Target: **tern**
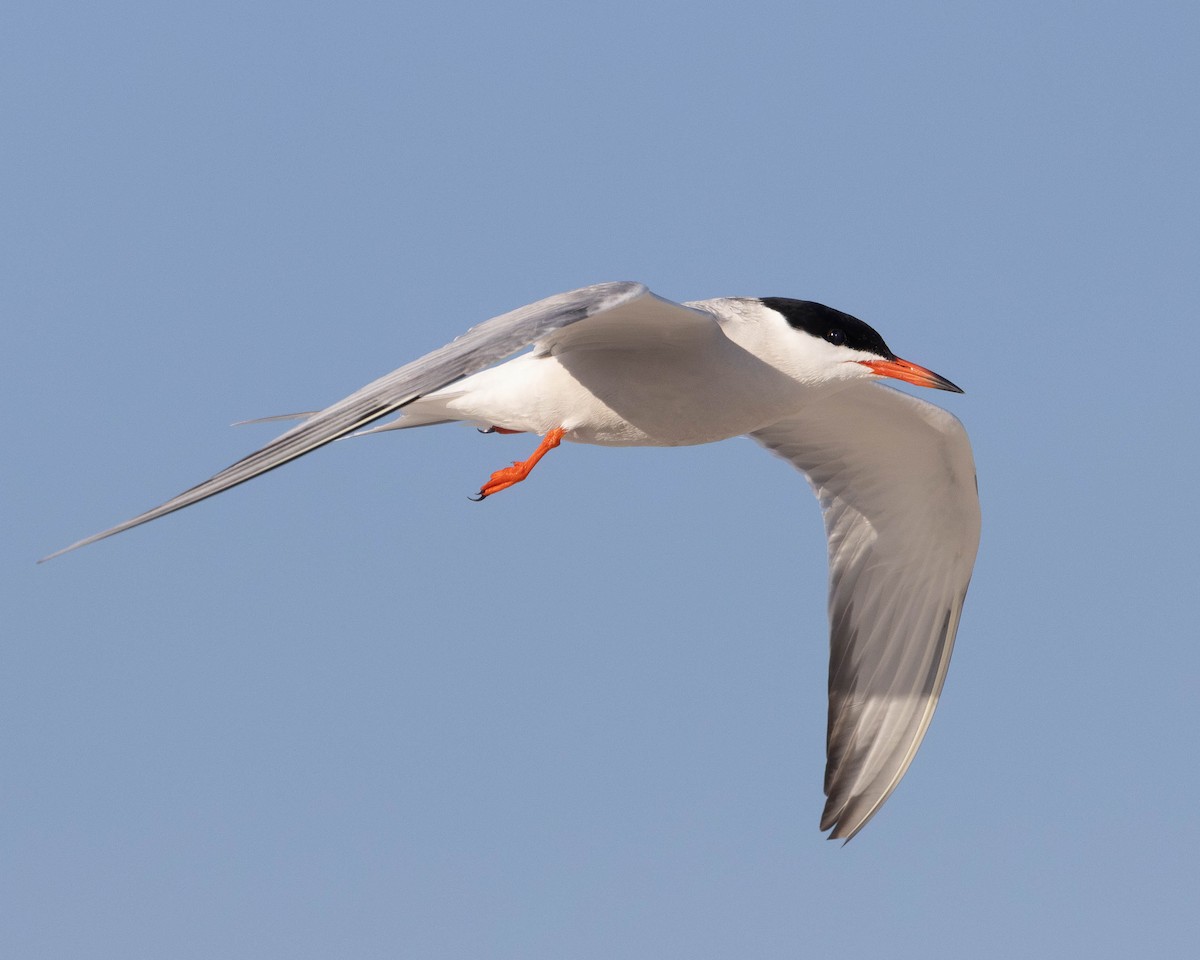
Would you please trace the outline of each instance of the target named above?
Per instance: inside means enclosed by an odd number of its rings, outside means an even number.
[[[493,473],[474,498],[482,500],[525,479],[536,464],[563,441],[616,446],[684,446],[748,435],[804,473],[820,502],[828,539],[830,648],[825,805],[819,827],[833,838],[851,839],[880,809],[909,767],[930,723],[942,690],[979,541],[980,515],[974,463],[967,435],[959,420],[945,410],[880,383],[885,379],[961,393],[949,380],[896,356],[872,327],[853,316],[814,302],[776,297],[711,299],[680,304],[658,297],[638,282],[611,282],[559,294],[488,320],[454,340],[319,411],[289,416],[303,421],[211,478],[146,512],[50,555],[46,560],[197,503],[343,437],[457,421],[473,423],[484,432],[535,434],[541,441],[529,458]],[[398,419],[364,430],[395,413]]]

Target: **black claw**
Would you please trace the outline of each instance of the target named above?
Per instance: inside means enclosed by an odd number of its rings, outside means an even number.
[[[481,502],[486,499],[487,495],[481,491],[476,495],[468,496],[468,499],[474,502]]]
[[[477,428],[477,431],[482,434],[491,434],[496,432],[495,428],[496,427],[492,426],[488,428]]]

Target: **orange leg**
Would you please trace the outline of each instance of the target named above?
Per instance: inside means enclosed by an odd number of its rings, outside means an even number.
[[[480,501],[493,494],[512,486],[525,479],[540,460],[551,450],[560,445],[565,431],[560,427],[549,431],[542,439],[538,447],[528,459],[522,462],[514,462],[512,466],[494,472],[475,497],[470,498],[476,501]]]

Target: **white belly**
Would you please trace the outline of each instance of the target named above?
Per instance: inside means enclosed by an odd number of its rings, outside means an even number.
[[[579,350],[560,356],[525,355],[457,382],[414,403],[410,409],[413,420],[454,419],[541,435],[561,425],[567,440],[589,444],[677,446],[712,442],[753,431],[794,410],[801,399],[801,389],[795,381],[737,348],[687,356],[677,349]]]

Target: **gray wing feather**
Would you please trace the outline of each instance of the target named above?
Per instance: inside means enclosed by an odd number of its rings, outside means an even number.
[[[825,807],[820,826],[834,838],[852,838],[878,810],[909,767],[929,724],[944,682],[979,540],[980,517],[973,459],[966,433],[956,418],[936,406],[881,385],[866,383],[845,389],[755,434],[754,438],[804,471],[821,503],[827,531],[830,566],[830,658]]]
[[[643,284],[632,282],[603,283],[552,296],[481,323],[447,345],[428,354],[371,383],[301,423],[209,479],[154,508],[102,532],[86,538],[43,558],[42,562],[184,508],[265,473],[398,410],[422,396],[484,368],[562,328],[645,297],[653,297]]]

